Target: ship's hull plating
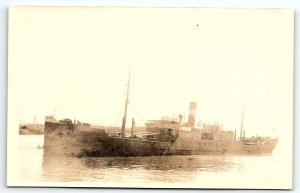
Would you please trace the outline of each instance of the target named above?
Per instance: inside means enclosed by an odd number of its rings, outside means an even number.
[[[272,153],[278,142],[278,139],[269,139],[268,141],[264,141],[266,142],[261,144],[260,143],[256,144],[246,144],[241,141],[237,141],[234,153],[237,154],[265,154]]]
[[[165,155],[169,155],[171,143],[169,142],[162,142],[145,140],[115,137],[108,136],[104,129],[90,129],[84,130],[84,129],[74,132],[71,130],[66,129],[66,126],[62,124],[52,123],[45,123],[45,133],[44,142],[45,154],[50,156],[57,155],[75,156],[79,157],[84,156],[93,156],[97,157],[104,156],[144,156]]]
[[[179,138],[174,142],[165,142],[149,140],[116,137],[108,136],[104,129],[89,128],[76,128],[60,123],[45,122],[44,147],[44,156],[62,156],[60,155],[69,156],[83,157],[130,156],[152,156],[175,155],[190,155],[213,154],[224,154],[228,153],[241,154],[271,153],[275,147],[278,140],[270,140],[267,144],[255,145],[244,145],[241,141],[227,140],[207,140],[183,138]]]

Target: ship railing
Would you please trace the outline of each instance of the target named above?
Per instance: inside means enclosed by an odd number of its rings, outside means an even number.
[[[99,125],[93,124],[89,127],[99,129],[105,129],[106,127],[102,125]]]

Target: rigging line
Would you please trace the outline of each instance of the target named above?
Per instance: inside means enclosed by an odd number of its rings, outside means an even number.
[[[144,122],[146,122],[137,111],[135,105],[131,104],[131,105],[133,108],[135,113],[139,118],[141,120]]]
[[[119,121],[120,116],[121,118],[121,114],[123,110],[123,108],[120,108],[118,115],[115,120],[111,125],[117,124]]]

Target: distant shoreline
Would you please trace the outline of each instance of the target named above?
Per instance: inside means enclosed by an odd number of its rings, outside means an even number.
[[[19,134],[22,135],[43,135],[44,133],[44,124],[20,124],[19,127]]]

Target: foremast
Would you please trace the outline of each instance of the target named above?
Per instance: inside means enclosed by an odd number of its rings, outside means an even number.
[[[125,104],[124,116],[122,122],[122,124],[121,137],[125,137],[125,129],[126,125],[127,111],[129,101],[128,97],[129,99],[129,92],[130,84],[130,80],[131,68],[129,71],[128,83],[127,86],[127,90]]]
[[[244,115],[244,107],[243,105],[242,112],[241,122],[240,133],[240,140],[244,139],[242,138],[245,137],[245,130],[243,130]]]

